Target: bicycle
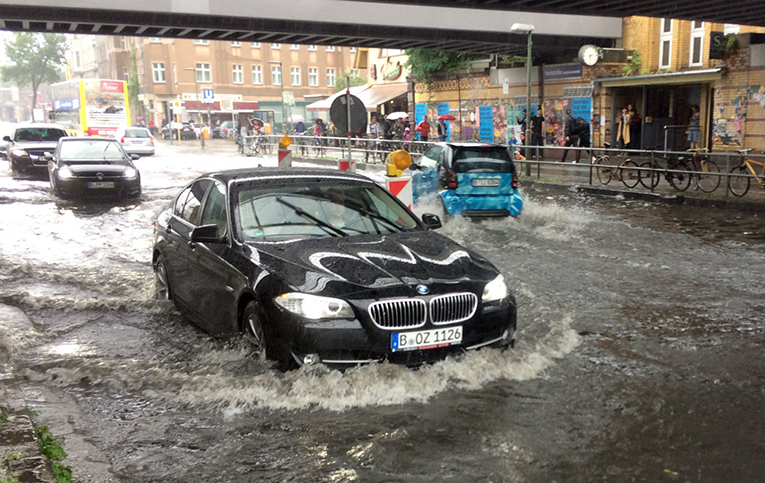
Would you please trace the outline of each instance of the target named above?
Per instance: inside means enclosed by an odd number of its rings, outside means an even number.
[[[690,161],[694,171],[691,175],[695,185],[695,189],[708,193],[712,192],[718,188],[720,183],[720,169],[714,161],[707,159],[706,155],[700,155],[699,152],[707,152],[708,148],[697,148],[687,150],[694,152]]]
[[[693,168],[688,160],[676,154],[669,154],[666,158],[666,167],[662,168],[655,159],[645,162],[640,165],[639,181],[646,189],[653,189],[659,184],[662,173],[667,183],[678,191],[683,191],[687,190],[691,182]],[[686,175],[685,171],[690,171]]]
[[[749,158],[744,158],[742,162],[730,170],[728,180],[728,188],[732,194],[738,197],[744,196],[749,190],[752,178],[765,190],[765,160],[757,160]],[[753,149],[743,149],[738,151],[742,158],[751,152]]]
[[[620,161],[616,167],[611,162],[611,157],[607,151],[597,156],[594,162],[596,165],[596,173],[599,180],[602,184],[606,185],[614,178],[619,179],[627,188],[634,188],[640,181],[640,174],[637,163],[627,158],[627,151],[620,151],[618,154]],[[604,143],[606,150],[611,147],[611,143]]]

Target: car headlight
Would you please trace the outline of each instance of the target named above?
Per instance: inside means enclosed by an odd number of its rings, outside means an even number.
[[[67,166],[62,166],[58,171],[57,175],[59,179],[67,179],[71,178],[75,175],[74,174],[71,169]]]
[[[28,155],[27,151],[24,149],[13,149],[12,152],[13,155],[17,157],[24,157]]]
[[[354,318],[353,310],[347,302],[341,299],[332,298],[300,293],[286,293],[274,298],[276,304],[292,313],[309,319],[336,318]]]
[[[503,299],[509,295],[507,286],[502,275],[499,275],[485,286],[482,297],[482,302],[489,302]]]
[[[123,172],[123,177],[127,179],[135,179],[137,176],[137,170],[133,168],[128,168]]]

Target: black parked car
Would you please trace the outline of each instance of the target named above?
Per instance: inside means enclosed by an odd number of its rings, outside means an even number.
[[[180,129],[181,140],[190,139],[197,139],[198,137],[197,133],[191,123],[187,122],[180,123],[178,122],[170,122],[162,128],[161,134],[163,139],[178,139],[178,130]]]
[[[53,154],[46,156],[51,187],[56,195],[63,198],[76,197],[98,197],[107,196],[111,197],[140,196],[141,192],[140,174],[133,163],[133,159],[139,159],[138,155],[128,155],[117,140],[111,138],[79,137],[62,138]]]
[[[442,225],[437,215],[425,214],[421,222],[399,200],[367,178],[359,175],[320,169],[283,170],[262,168],[218,172],[200,177],[185,187],[155,223],[153,261],[159,295],[169,298],[192,320],[212,333],[243,333],[253,344],[261,359],[274,358],[283,367],[323,362],[330,365],[346,365],[386,359],[398,363],[415,364],[486,346],[507,347],[515,344],[516,304],[497,268],[486,259],[432,230]]]
[[[6,144],[6,152],[13,174],[30,174],[41,175],[46,172],[48,162],[45,157],[46,153],[50,154],[56,149],[59,139],[68,136],[63,127],[55,124],[31,123],[17,125],[10,134],[2,137]]]

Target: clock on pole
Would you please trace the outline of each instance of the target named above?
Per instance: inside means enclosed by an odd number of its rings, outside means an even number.
[[[578,58],[581,63],[588,66],[592,66],[596,64],[600,57],[600,53],[597,46],[588,44],[581,47],[578,54]]]

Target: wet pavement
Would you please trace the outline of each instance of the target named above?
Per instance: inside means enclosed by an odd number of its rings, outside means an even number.
[[[273,158],[234,157],[232,144],[215,140],[202,151],[197,144],[158,144],[157,156],[139,159],[144,189],[139,203],[84,203],[55,201],[43,181],[11,179],[6,162],[0,162],[0,299],[0,342],[36,421],[62,436],[76,482],[117,482],[402,482],[761,481],[765,470],[764,358],[765,322],[765,235],[762,211],[736,211],[584,194],[570,186],[522,183],[527,203],[520,218],[479,222],[449,220],[441,230],[499,265],[519,301],[519,342],[513,351],[485,350],[415,370],[379,363],[339,373],[316,366],[282,374],[254,360],[243,340],[215,340],[182,318],[170,303],[156,300],[150,262],[152,220],[186,182],[209,169],[276,164]],[[379,169],[369,174],[381,180]]]

